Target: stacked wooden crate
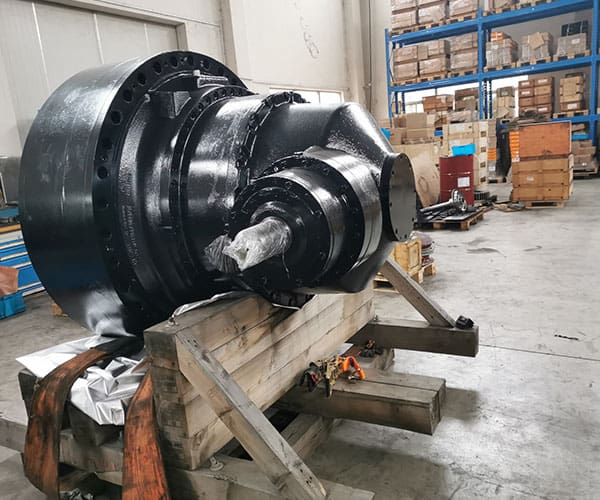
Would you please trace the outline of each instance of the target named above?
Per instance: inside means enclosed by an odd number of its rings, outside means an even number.
[[[448,14],[448,0],[417,0],[418,10],[417,18],[420,26],[429,27],[440,25],[444,23]]]
[[[553,38],[551,34],[547,32],[537,32],[532,34],[521,36],[519,63],[522,65],[535,64],[539,63],[550,62],[551,58],[551,53],[553,45]]]
[[[503,32],[492,32],[490,36],[490,41],[486,43],[486,56],[487,68],[492,70],[513,67],[518,58],[518,45],[516,41],[512,40],[510,36]]]
[[[453,20],[462,20],[474,18],[476,17],[479,6],[479,0],[449,0],[448,6],[448,10],[449,18]]]
[[[587,140],[583,141],[573,141],[572,146],[572,150],[574,157],[574,177],[588,177],[592,175],[596,175],[598,172],[598,162],[596,158],[596,149],[591,140]]]
[[[432,96],[423,98],[423,106],[425,113],[435,116],[435,121],[434,125],[436,129],[440,128],[444,125],[448,123],[448,112],[452,112],[454,105],[454,96],[450,94],[441,94],[443,95]]]
[[[540,77],[542,78],[531,79],[519,82],[519,104],[520,116],[525,116],[534,114],[549,120],[552,118],[554,102],[553,94],[554,82],[554,77]]]
[[[522,126],[518,129],[518,157],[514,157],[512,165],[513,200],[524,203],[526,207],[546,206],[550,204],[554,206],[562,206],[564,202],[569,199],[573,188],[573,157],[571,153],[571,122],[564,122],[545,123]]]
[[[432,40],[418,45],[419,75],[422,78],[445,78],[450,67],[449,44],[447,40]]]
[[[419,64],[418,45],[409,45],[394,49],[392,54],[393,60],[393,73],[394,81],[399,84],[415,82],[418,78],[419,74]]]
[[[581,73],[575,73],[573,74],[569,74],[560,79],[560,113],[556,113],[558,118],[558,115],[566,114],[566,115],[579,113],[585,111],[585,75]]]

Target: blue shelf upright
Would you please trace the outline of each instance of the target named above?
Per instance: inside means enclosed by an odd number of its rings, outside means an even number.
[[[479,88],[480,108],[480,119],[492,118],[492,81],[499,79],[525,75],[533,75],[589,67],[591,71],[588,115],[569,118],[573,123],[589,123],[589,134],[579,134],[573,139],[592,139],[596,145],[597,122],[600,118],[598,114],[598,94],[597,90],[600,66],[600,57],[599,52],[600,0],[556,0],[551,2],[534,6],[529,6],[505,13],[485,15],[480,8],[475,19],[439,26],[434,28],[397,35],[392,35],[385,29],[386,63],[388,91],[388,107],[390,119],[395,113],[404,112],[405,94],[411,92],[467,84],[477,84]],[[591,25],[592,30],[590,55],[583,56],[551,62],[492,71],[486,71],[485,46],[493,29],[590,9],[594,10]],[[478,70],[476,74],[447,78],[433,81],[396,86],[392,74],[393,61],[392,50],[397,47],[476,32],[478,40]]]

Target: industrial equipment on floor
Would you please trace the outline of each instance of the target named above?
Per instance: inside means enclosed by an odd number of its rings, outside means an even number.
[[[235,289],[255,290],[275,303],[299,307],[316,291],[358,292],[368,286],[392,249],[392,241],[406,239],[412,228],[415,205],[414,176],[407,156],[395,154],[369,114],[356,104],[308,104],[296,93],[254,95],[227,67],[205,55],[188,52],[172,52],[84,71],[69,79],[50,96],[33,122],[23,153],[20,186],[23,233],[34,265],[48,291],[65,312],[95,333],[141,333],[143,329],[164,319],[179,305]]]

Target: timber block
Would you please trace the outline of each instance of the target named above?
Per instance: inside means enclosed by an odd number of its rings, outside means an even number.
[[[174,321],[167,321],[150,328],[145,334],[145,343],[151,359],[150,372],[153,380],[155,405],[165,461],[170,464],[187,469],[196,469],[232,439],[233,435],[180,370],[175,336],[183,332],[202,343],[241,387],[262,411],[272,405],[297,383],[300,375],[310,362],[330,355],[374,317],[373,292],[369,289],[356,294],[316,296],[298,311],[275,307],[256,295],[216,303],[187,313]]]
[[[290,411],[319,415],[326,417],[355,420],[409,430],[420,433],[432,435],[441,419],[441,409],[444,403],[446,394],[446,385],[443,379],[398,373],[388,371],[365,369],[366,380],[351,382],[345,379],[339,379],[333,386],[333,393],[330,399],[326,397],[324,384],[320,384],[312,393],[304,387],[295,387],[277,402],[277,407]]]

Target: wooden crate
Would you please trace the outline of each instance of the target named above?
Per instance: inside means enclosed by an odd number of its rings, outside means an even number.
[[[538,187],[540,186],[524,186],[514,187],[512,197],[513,201],[561,201],[568,200],[572,193],[573,185],[572,183],[568,185],[549,185]]]
[[[519,156],[521,159],[532,158],[542,158],[548,156],[565,156],[571,154],[571,124],[568,120],[564,122],[559,122],[524,125],[519,128]]]
[[[422,265],[422,244],[420,238],[414,238],[406,242],[397,243],[394,248],[390,256],[409,274],[412,275],[420,270]]]
[[[513,173],[512,180],[514,187],[520,187],[533,186],[540,187],[556,185],[570,185],[573,180],[573,168],[566,171],[558,170],[552,170],[534,171],[518,173]]]
[[[327,357],[374,317],[371,289],[356,294],[316,296],[299,311],[284,310],[273,306],[259,296],[251,296],[233,301],[224,301],[215,305],[189,312],[174,324],[168,321],[155,326],[145,332],[146,348],[152,360],[151,370],[158,423],[162,439],[165,462],[186,469],[196,469],[234,437],[228,428],[181,372],[177,352],[175,335],[181,331],[189,331],[206,346],[260,408],[265,409],[273,404],[298,382],[298,377],[311,361]]]
[[[548,171],[555,171],[568,172],[573,166],[574,157],[571,155],[565,157],[544,159],[527,160],[523,160],[512,165],[512,170],[513,176],[516,175],[526,173]]]

